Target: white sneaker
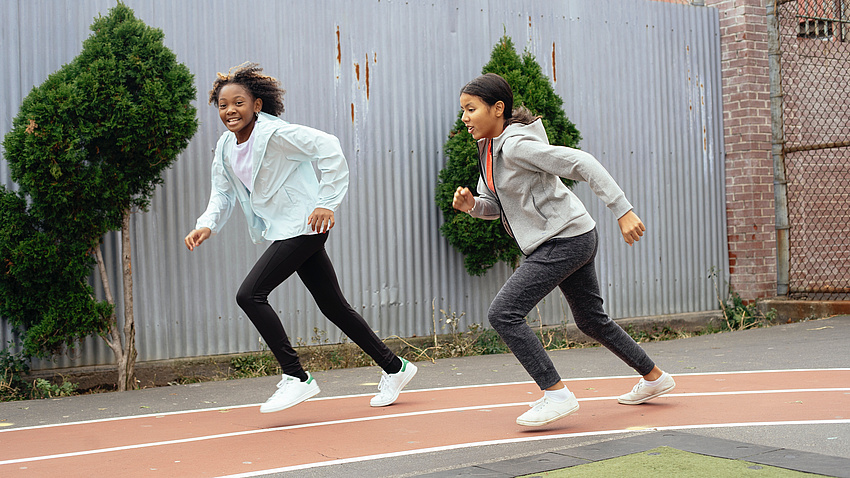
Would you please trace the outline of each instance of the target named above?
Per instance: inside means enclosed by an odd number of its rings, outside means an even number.
[[[260,408],[260,413],[267,413],[280,411],[298,404],[320,393],[319,387],[313,376],[307,371],[308,381],[302,382],[299,378],[283,374],[282,379],[277,385],[278,389],[275,392]]]
[[[618,402],[622,404],[633,405],[641,404],[647,401],[670,391],[675,387],[675,382],[672,376],[664,371],[658,382],[655,386],[648,385],[646,380],[642,378],[640,380],[631,391],[618,397]]]
[[[548,424],[573,413],[579,409],[579,404],[574,394],[571,393],[569,398],[563,402],[556,402],[544,396],[544,397],[531,404],[531,409],[519,416],[516,421],[517,425],[530,426],[542,426]]]
[[[402,366],[400,371],[391,375],[383,371],[379,386],[379,393],[370,400],[371,407],[380,407],[389,405],[395,402],[401,390],[407,385],[417,372],[417,367],[405,359],[401,358]]]

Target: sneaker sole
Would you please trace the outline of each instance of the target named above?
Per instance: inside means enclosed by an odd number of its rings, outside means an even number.
[[[394,403],[397,399],[400,393],[403,389],[412,379],[418,371],[418,367],[417,367],[411,363],[409,365],[413,366],[413,373],[408,376],[402,383],[398,391],[392,398],[393,399],[386,403],[373,404],[370,400],[370,406],[375,407],[382,407],[390,405]]]
[[[578,403],[576,406],[562,414],[545,421],[539,422],[534,422],[523,420],[517,417],[516,423],[519,425],[532,427],[543,426],[565,417],[575,412],[580,408]]]
[[[643,398],[639,400],[626,400],[619,398],[618,399],[619,404],[634,405],[641,404],[646,402],[663,394],[667,393],[675,388],[675,383],[668,388],[658,392],[650,396]]]
[[[271,413],[281,411],[292,407],[299,404],[320,393],[320,389],[317,388],[306,393],[297,399],[283,406],[279,406],[272,408],[268,408],[264,409],[261,405],[260,412],[263,413]]]

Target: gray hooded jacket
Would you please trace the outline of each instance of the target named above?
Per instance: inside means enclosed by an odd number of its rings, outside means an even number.
[[[587,182],[592,190],[607,206],[618,219],[633,209],[624,193],[604,167],[590,154],[573,148],[550,145],[542,121],[538,120],[528,125],[515,123],[506,127],[502,134],[493,140],[493,171],[495,191],[489,189],[484,179],[487,139],[478,140],[480,176],[477,187],[478,194],[473,209],[468,212],[474,217],[493,220],[501,218],[509,234],[513,236],[524,254],[529,255],[544,242],[554,237],[574,237],[590,231],[597,225],[576,195],[564,185],[560,177]]]

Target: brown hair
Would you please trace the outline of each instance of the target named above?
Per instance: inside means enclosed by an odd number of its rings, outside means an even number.
[[[505,106],[505,126],[515,123],[529,124],[542,117],[533,114],[524,105],[513,110],[513,95],[511,87],[505,79],[499,75],[494,73],[487,73],[476,78],[469,82],[461,89],[460,94],[466,94],[479,97],[483,101],[489,106],[495,105],[498,101],[502,101]]]
[[[284,112],[283,95],[286,91],[280,88],[280,83],[276,78],[262,74],[263,69],[256,63],[247,63],[231,68],[228,74],[217,73],[217,77],[209,94],[209,104],[217,102],[221,89],[228,84],[237,84],[243,87],[254,97],[262,99],[262,111],[277,117]]]

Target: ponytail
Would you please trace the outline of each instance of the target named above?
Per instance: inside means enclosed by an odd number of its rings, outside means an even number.
[[[535,115],[527,108],[524,105],[517,108],[512,111],[510,117],[506,117],[506,126],[510,124],[518,123],[526,125],[530,124],[542,117],[538,115]]]

